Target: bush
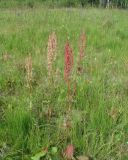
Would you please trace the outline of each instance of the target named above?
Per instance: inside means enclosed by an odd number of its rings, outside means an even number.
[[[29,8],[33,8],[34,6],[34,1],[29,0],[27,3],[27,5]]]
[[[115,6],[124,8],[128,7],[128,0],[112,0],[112,2]]]
[[[88,5],[88,0],[80,0],[81,6],[84,7],[87,3]]]
[[[72,7],[77,6],[78,2],[78,0],[53,0],[56,1],[57,6],[59,3],[59,6]]]

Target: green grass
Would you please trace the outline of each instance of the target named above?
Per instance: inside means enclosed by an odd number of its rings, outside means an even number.
[[[123,10],[81,9],[45,9],[40,7],[33,9],[2,9],[0,12],[0,146],[1,150],[0,155],[0,159],[5,160],[28,160],[42,148],[49,146],[58,146],[60,154],[67,144],[72,143],[76,149],[75,155],[90,155],[97,160],[128,160],[128,52],[128,21],[127,23],[128,12]],[[72,79],[72,88],[75,80],[77,84],[76,96],[74,96],[71,104],[72,112],[70,116],[72,127],[66,133],[62,128],[68,105],[66,98],[67,92],[67,87],[64,81],[63,75],[64,65],[64,46],[68,39],[73,49],[74,59],[74,67]],[[47,74],[47,45],[48,37],[54,30],[58,38],[58,43],[57,58],[53,69],[59,69],[59,76],[53,76],[53,83],[49,82]],[[87,40],[87,47],[83,64],[84,68],[84,73],[80,75],[76,75],[76,69],[78,54],[78,40],[82,30],[86,32]],[[33,62],[33,77],[31,95],[26,85],[25,58],[31,53]],[[6,52],[11,56],[5,61],[2,59]],[[48,118],[47,114],[49,107],[52,111],[52,117]]]

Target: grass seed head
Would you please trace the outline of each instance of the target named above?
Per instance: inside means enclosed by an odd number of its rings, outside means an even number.
[[[30,84],[32,80],[32,58],[30,54],[29,57],[26,58],[25,61],[26,75],[27,82],[27,86],[30,86]]]

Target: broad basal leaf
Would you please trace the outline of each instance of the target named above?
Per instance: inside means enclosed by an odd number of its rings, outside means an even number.
[[[77,160],[92,160],[90,157],[82,155],[83,156],[79,156],[78,155]]]
[[[57,147],[52,147],[51,150],[51,154],[54,155],[58,152],[58,151]]]
[[[46,155],[47,151],[45,150],[44,150],[40,152],[35,155],[36,156],[31,157],[32,160],[40,160],[40,158],[44,157]]]

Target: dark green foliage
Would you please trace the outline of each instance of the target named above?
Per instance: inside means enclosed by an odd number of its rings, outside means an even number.
[[[55,6],[60,7],[58,6],[69,7],[73,7],[80,6],[85,7],[89,5],[92,6],[100,6],[98,5],[106,7],[107,5],[107,0],[3,0],[5,1],[0,0],[0,7],[8,7],[12,6],[10,7],[21,6],[19,7],[24,6],[26,6],[30,8],[32,8],[36,6],[36,4],[40,5],[41,4],[43,5],[55,7]],[[127,8],[128,6],[128,0],[109,0],[110,2],[110,6],[112,6],[122,8]]]
[[[115,6],[124,8],[128,7],[128,0],[112,0],[112,2]]]
[[[80,0],[81,6],[83,7],[87,4],[88,4],[89,1],[87,0]]]
[[[27,5],[29,6],[27,7],[33,8],[34,6],[34,1],[28,1]]]

